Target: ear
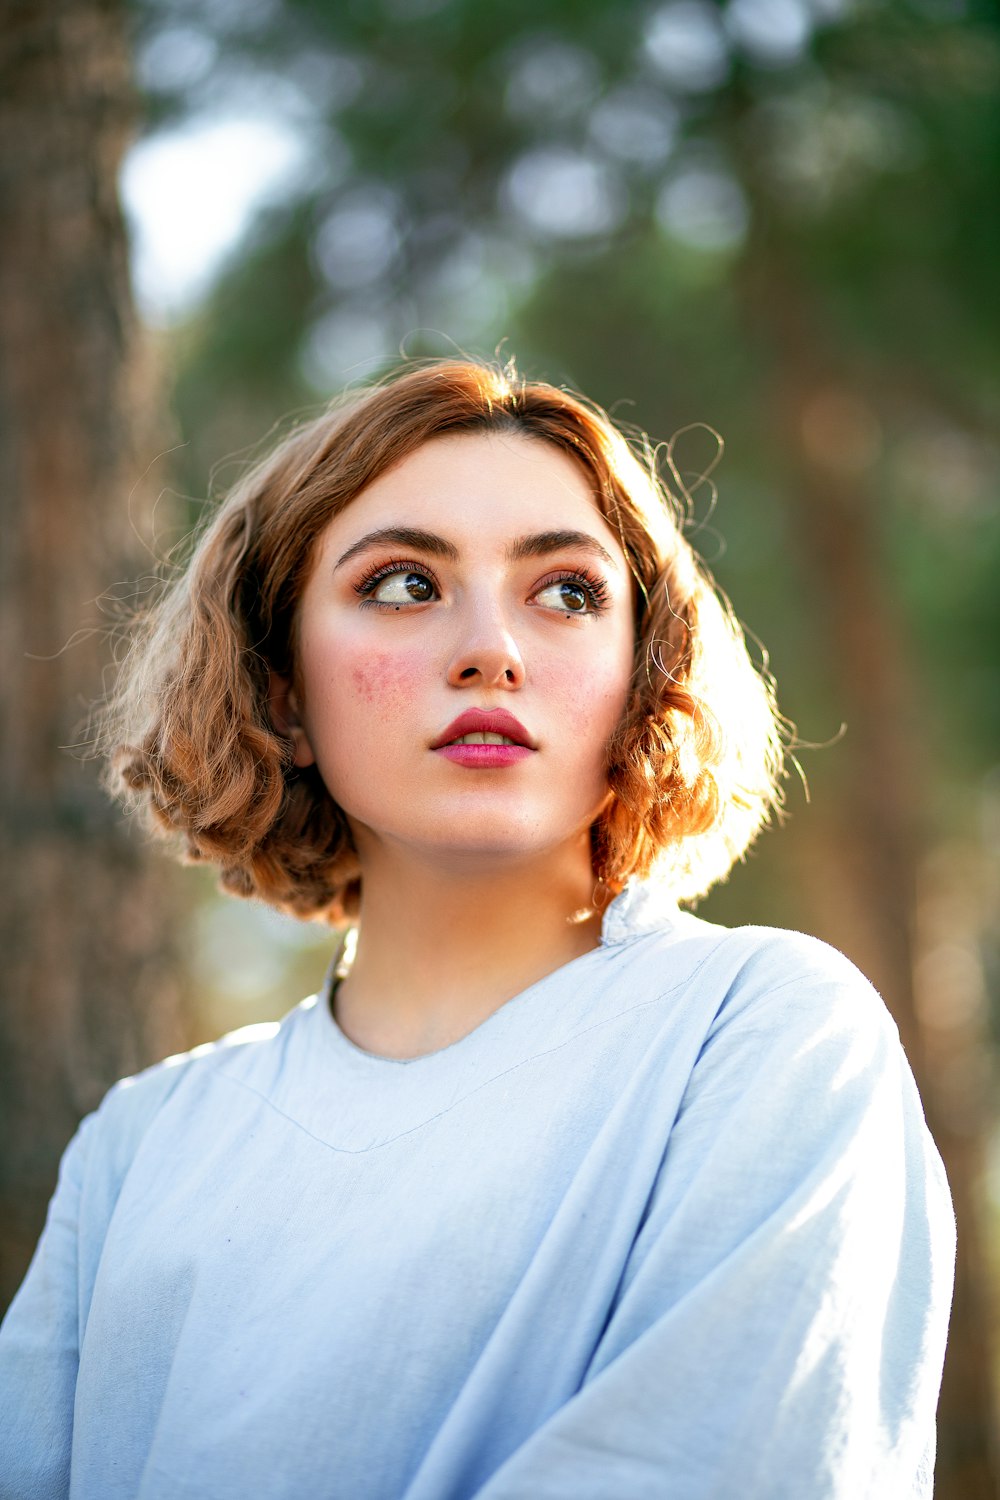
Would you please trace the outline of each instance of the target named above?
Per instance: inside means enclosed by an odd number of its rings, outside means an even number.
[[[294,749],[293,762],[297,768],[305,768],[315,763],[315,757],[300,715],[297,695],[289,680],[272,670],[269,675],[268,707],[272,723],[277,732],[291,741]]]

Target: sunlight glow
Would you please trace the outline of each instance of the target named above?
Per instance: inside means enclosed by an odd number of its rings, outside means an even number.
[[[280,121],[262,115],[202,117],[179,129],[166,131],[139,142],[126,156],[120,185],[133,240],[133,276],[139,308],[149,322],[162,326],[184,315],[204,293],[228,252],[232,250],[258,210],[296,185],[307,153],[300,137]]]

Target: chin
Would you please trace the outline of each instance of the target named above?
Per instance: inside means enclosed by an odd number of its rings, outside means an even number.
[[[556,821],[551,805],[540,807],[529,798],[509,798],[504,804],[456,806],[453,799],[435,803],[434,799],[423,799],[418,815],[399,822],[348,813],[356,847],[363,863],[367,854],[376,859],[379,848],[405,850],[418,859],[449,861],[478,873],[487,873],[491,862],[499,868],[548,859],[561,850],[589,848],[589,829],[608,799],[605,786],[592,804],[579,807],[575,815],[569,809]]]
[[[548,854],[563,841],[540,838],[537,829],[519,829],[508,822],[501,827],[463,828],[451,830],[439,830],[437,836],[429,839],[423,846],[436,854],[474,861],[508,861],[528,860]]]

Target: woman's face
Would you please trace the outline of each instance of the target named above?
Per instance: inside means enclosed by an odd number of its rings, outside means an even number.
[[[299,701],[291,694],[289,718],[298,766],[316,763],[327,790],[347,815],[363,867],[380,845],[473,864],[543,855],[571,841],[577,846],[606,801],[605,748],[625,706],[634,655],[632,583],[621,545],[596,507],[583,469],[553,445],[518,435],[476,433],[436,437],[370,485],[326,528],[297,615]],[[487,743],[452,743],[470,733],[493,736]],[[455,723],[470,710],[480,717]]]

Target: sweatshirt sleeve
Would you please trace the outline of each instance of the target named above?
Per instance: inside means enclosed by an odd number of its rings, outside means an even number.
[[[811,940],[803,940],[789,979],[787,943],[779,965],[765,953],[752,962],[715,1020],[691,1077],[615,1303],[583,1385],[478,1491],[479,1500],[750,1500],[929,1500],[932,1490],[934,1426],[953,1276],[954,1224],[947,1186],[894,1025],[877,995],[847,960]]]
[[[74,1411],[80,1351],[86,1328],[92,1290],[107,1231],[125,1175],[151,1119],[187,1070],[187,1058],[177,1057],[114,1085],[95,1112],[85,1117],[64,1153],[43,1231],[24,1280],[0,1327],[0,1500],[61,1500],[69,1494]]]
[[[4,1500],[53,1500],[68,1495],[73,1413],[79,1351],[79,1256],[78,1233],[81,1200],[95,1117],[85,1118],[62,1157],[56,1190],[49,1206],[45,1227],[26,1277],[8,1311],[0,1331],[0,1497]]]

